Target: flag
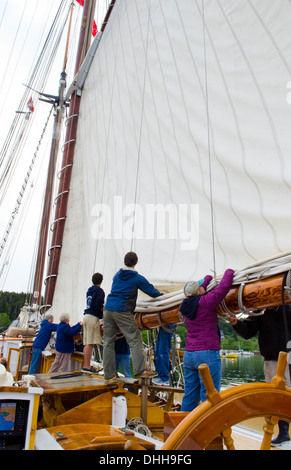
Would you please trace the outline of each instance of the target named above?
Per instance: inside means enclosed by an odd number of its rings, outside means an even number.
[[[94,19],[92,33],[93,37],[95,37],[98,32],[97,25],[95,21]]]
[[[32,98],[32,96],[29,101],[27,103],[27,107],[28,107],[30,112],[34,112],[34,104]]]
[[[94,38],[98,32],[97,28],[97,24],[96,23],[94,19],[94,21],[92,30],[92,34]],[[84,0],[75,0],[82,6],[84,6]]]

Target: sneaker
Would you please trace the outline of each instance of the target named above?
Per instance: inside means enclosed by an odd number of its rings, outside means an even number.
[[[165,381],[161,379],[157,378],[153,378],[152,380],[152,384],[155,385],[160,386],[169,387],[169,381]]]
[[[114,381],[120,377],[118,373],[116,372],[114,372],[114,374],[112,378],[106,380],[113,381]]]

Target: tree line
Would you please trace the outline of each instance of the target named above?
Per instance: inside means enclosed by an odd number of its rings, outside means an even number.
[[[18,293],[14,292],[0,291],[0,332],[8,328],[12,321],[16,319],[20,313],[20,309],[24,306],[27,299],[29,295],[25,293]]]

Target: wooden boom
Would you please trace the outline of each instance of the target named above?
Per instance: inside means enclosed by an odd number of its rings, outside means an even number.
[[[254,282],[245,284],[242,291],[242,302],[244,307],[251,310],[269,308],[278,306],[282,304],[282,286],[285,272],[278,275]],[[225,299],[226,306],[232,313],[237,314],[241,312],[241,309],[239,305],[239,292],[240,286],[233,286],[230,290]],[[284,291],[284,300],[286,304],[291,303],[286,290]],[[220,305],[217,310],[219,314],[225,314]]]
[[[272,277],[257,281],[248,283],[241,287],[240,285],[232,287],[224,300],[227,310],[235,314],[241,313],[241,309],[239,301],[239,292],[242,288],[241,296],[241,300],[244,307],[249,310],[269,308],[277,306],[282,304],[282,286],[284,277],[284,273]],[[170,325],[182,323],[182,318],[179,314],[179,305],[171,308],[163,310],[159,312],[143,313],[135,313],[135,318],[140,329],[151,329],[156,328],[162,325]],[[218,314],[225,316],[225,309],[220,305],[217,309]],[[284,299],[286,304],[291,303],[291,298],[290,300],[286,291],[284,291]]]
[[[163,310],[159,312],[143,313],[135,313],[135,318],[139,328],[142,329],[153,329],[158,327],[162,325],[174,325],[183,322],[181,317],[180,319],[179,310],[179,306],[175,306],[175,307]]]

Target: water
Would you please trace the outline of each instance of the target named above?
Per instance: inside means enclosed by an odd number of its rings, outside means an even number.
[[[238,355],[236,359],[228,359],[226,358],[222,359],[222,368],[221,385],[222,389],[227,388],[231,386],[245,383],[258,382],[264,382],[265,380],[263,368],[264,368],[264,361],[261,355],[249,356],[242,356]]]

